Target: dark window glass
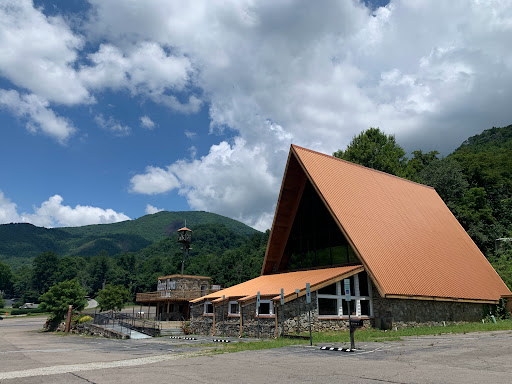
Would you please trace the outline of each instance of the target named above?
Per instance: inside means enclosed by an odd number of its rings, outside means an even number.
[[[206,313],[211,314],[213,313],[213,305],[212,303],[208,303],[206,306]]]
[[[259,312],[260,315],[269,315],[270,313],[270,303],[260,303]]]
[[[360,301],[361,311],[361,315],[364,316],[369,316],[370,314],[370,310],[369,301],[367,300],[362,300]]]
[[[356,255],[352,248],[349,245],[348,248],[348,262],[351,263],[358,263],[359,261],[359,260]]]
[[[358,274],[359,278],[359,282],[360,296],[369,296],[368,283],[367,275],[365,272],[361,272],[363,273]]]
[[[330,285],[320,289],[318,292],[320,294],[326,294],[335,295],[337,294],[336,287],[336,283]]]
[[[319,309],[319,315],[334,315],[334,316],[338,315],[337,299],[332,299],[320,298],[318,299]]]
[[[355,316],[356,314],[355,306],[356,302],[355,300],[350,300],[352,301],[348,302],[344,300],[342,300],[343,312],[343,316],[348,316],[349,312],[348,305],[348,303],[350,303],[350,312],[351,316]]]
[[[230,306],[230,313],[233,314],[238,314],[239,312],[239,305],[236,303],[231,303]]]

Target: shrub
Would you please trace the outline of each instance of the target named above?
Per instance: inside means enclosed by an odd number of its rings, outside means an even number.
[[[81,317],[78,320],[78,324],[82,324],[93,320],[93,318],[92,317],[88,315],[85,315]]]
[[[187,335],[191,334],[190,323],[190,321],[186,321],[182,322],[182,329],[185,335]]]

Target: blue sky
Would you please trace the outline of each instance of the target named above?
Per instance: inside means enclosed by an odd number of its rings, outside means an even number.
[[[512,5],[497,1],[373,1],[359,2],[261,1],[191,2],[99,0],[82,1],[72,0],[3,0],[0,7],[0,223],[27,222],[46,227],[106,223],[135,218],[161,210],[207,210],[235,218],[261,230],[270,227],[290,143],[329,153],[346,146],[353,136],[372,125],[394,135],[407,151],[437,149],[446,155],[468,137],[491,127],[511,124],[509,102],[512,95]]]

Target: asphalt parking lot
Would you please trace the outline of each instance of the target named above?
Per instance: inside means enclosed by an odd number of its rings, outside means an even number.
[[[45,319],[40,317],[13,318],[0,321],[0,383],[149,383],[158,382],[181,383],[254,383],[268,382],[287,383],[323,383],[328,382],[375,383],[512,383],[512,331],[407,338],[403,341],[357,344],[358,352],[322,351],[319,347],[295,346],[271,350],[249,351],[218,355],[204,355],[204,347],[185,340],[162,338],[139,340],[110,340],[72,335],[64,336],[38,332]]]

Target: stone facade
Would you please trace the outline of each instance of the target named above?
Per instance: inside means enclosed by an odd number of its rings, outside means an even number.
[[[384,299],[379,296],[377,289],[373,286],[373,316],[369,318],[363,318],[363,328],[373,327],[384,329],[397,329],[409,327],[440,325],[454,323],[480,321],[483,314],[483,304],[426,300],[392,299]],[[215,332],[213,332],[213,315],[204,315],[204,303],[191,306],[191,331],[195,334],[240,337],[240,316],[229,316],[227,306],[217,305],[215,309]],[[303,295],[297,300],[293,300],[285,304],[282,310],[280,304],[277,305],[278,334],[297,334],[297,321],[299,332],[305,332],[309,330],[306,299]],[[348,318],[324,317],[318,317],[317,296],[316,292],[312,292],[310,308],[311,314],[311,327],[313,332],[324,331],[340,331],[349,329]],[[257,335],[256,303],[252,303],[243,307],[242,314],[242,336],[253,337]],[[260,337],[275,337],[276,317],[260,317]]]
[[[420,300],[406,299],[387,299],[380,297],[375,287],[373,287],[373,311],[374,319],[372,325],[377,328],[386,329],[397,329],[410,327],[442,325],[452,323],[473,322],[482,320],[483,314],[484,304],[478,303],[453,302],[449,301]]]
[[[196,291],[200,292],[203,286],[205,292],[210,289],[210,279],[207,277],[192,276],[182,275],[184,276],[178,275],[167,278],[166,276],[158,278],[157,291]]]

